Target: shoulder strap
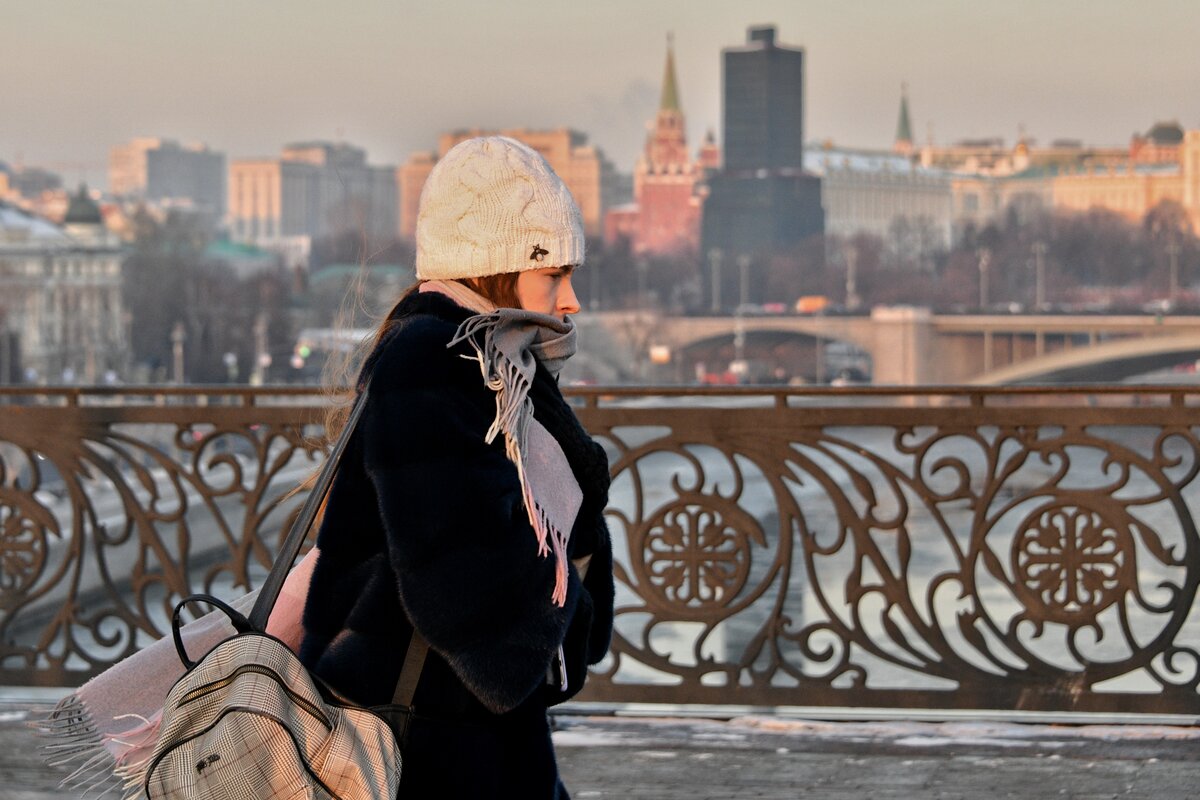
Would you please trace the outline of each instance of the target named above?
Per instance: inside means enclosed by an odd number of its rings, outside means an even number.
[[[318,509],[328,493],[334,475],[343,453],[363,411],[368,396],[369,378],[356,400],[346,424],[318,476],[296,520],[293,524],[260,591],[248,620],[253,628],[265,632],[268,619],[286,578],[307,536]]]
[[[401,672],[394,692],[392,704],[411,708],[416,689],[429,648],[428,641],[414,628]]]
[[[261,589],[248,619],[253,630],[265,631],[268,620],[286,578],[308,534],[317,511],[327,495],[344,451],[364,409],[369,389],[369,378],[356,400],[346,424],[322,468],[297,518],[280,548],[275,561]],[[414,629],[393,697],[394,704],[410,708],[429,648],[428,641]]]

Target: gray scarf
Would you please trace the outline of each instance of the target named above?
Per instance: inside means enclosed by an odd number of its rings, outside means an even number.
[[[462,306],[479,313],[463,321],[447,347],[467,342],[475,351],[485,385],[496,393],[496,415],[484,439],[490,444],[501,432],[504,436],[507,456],[517,469],[530,522],[536,534],[540,556],[552,553],[556,563],[556,582],[551,601],[565,606],[567,578],[567,542],[583,497],[559,442],[535,419],[529,393],[539,361],[555,377],[576,349],[577,335],[573,321],[521,309],[499,308],[466,286],[454,281],[433,280],[421,284],[421,292],[437,291]]]

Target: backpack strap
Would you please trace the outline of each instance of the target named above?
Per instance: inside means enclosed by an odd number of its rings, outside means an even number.
[[[429,648],[428,642],[414,627],[401,672],[393,695],[392,704],[411,708],[413,699],[423,668]]]
[[[251,625],[256,630],[265,631],[269,617],[282,588],[287,575],[306,539],[315,517],[328,492],[339,462],[363,412],[368,396],[369,380],[359,393],[346,423],[317,477],[315,482],[279,551],[248,618]]]
[[[359,393],[345,425],[280,549],[248,619],[248,624],[252,629],[265,631],[268,618],[282,588],[284,581],[306,538],[319,508],[328,493],[341,458],[364,410],[369,390],[369,379]],[[413,632],[393,697],[393,703],[410,708],[429,648],[428,641],[414,627]],[[185,664],[189,662],[178,640],[177,647]]]

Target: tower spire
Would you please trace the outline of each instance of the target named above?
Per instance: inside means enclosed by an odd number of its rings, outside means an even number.
[[[907,97],[907,84],[902,82],[902,92],[900,109],[893,149],[896,153],[909,154],[913,149],[913,139]]]
[[[673,33],[667,33],[667,53],[660,106],[661,111],[681,111],[675,74],[673,51]]]

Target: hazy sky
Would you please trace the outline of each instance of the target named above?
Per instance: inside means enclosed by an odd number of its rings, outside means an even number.
[[[674,31],[680,92],[693,148],[709,126],[720,136],[720,49],[743,44],[747,25],[774,23],[779,42],[807,49],[806,139],[827,138],[848,146],[887,147],[895,130],[901,82],[908,84],[915,136],[945,143],[966,137],[1001,136],[1012,143],[1021,124],[1035,139],[1076,138],[1095,144],[1123,144],[1161,118],[1200,128],[1200,3],[1196,0],[661,0],[484,0],[429,2],[334,0],[0,0],[0,160],[50,166],[69,179],[105,184],[108,147],[139,134],[203,141],[233,157],[272,156],[289,140],[340,138],[366,147],[373,163],[399,164],[414,149],[433,149],[439,130],[470,126],[574,127],[589,134],[623,171],[631,169],[658,101],[667,32]]]

